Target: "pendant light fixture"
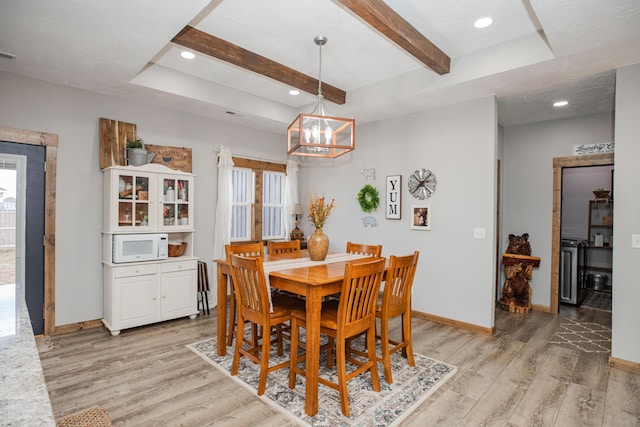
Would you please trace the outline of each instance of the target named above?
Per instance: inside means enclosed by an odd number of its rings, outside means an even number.
[[[327,43],[327,38],[323,36],[315,36],[314,41],[319,47],[319,64],[318,93],[315,109],[309,114],[301,113],[291,124],[288,128],[288,154],[298,156],[304,156],[328,158],[335,158],[353,150],[355,146],[355,119],[331,116],[324,105],[324,97],[322,93],[322,81],[321,77],[322,65],[322,46]]]

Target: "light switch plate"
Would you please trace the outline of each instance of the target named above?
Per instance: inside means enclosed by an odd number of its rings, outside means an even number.
[[[632,234],[632,248],[640,248],[640,234]]]
[[[474,238],[478,239],[482,239],[486,238],[486,229],[484,228],[475,228],[474,231]]]

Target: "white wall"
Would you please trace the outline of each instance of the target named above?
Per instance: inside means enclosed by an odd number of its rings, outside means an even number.
[[[335,160],[315,159],[303,161],[300,170],[300,200],[306,206],[308,191],[313,190],[335,200],[338,206],[328,219],[324,231],[330,238],[330,250],[344,250],[347,240],[362,243],[382,243],[384,256],[409,254],[419,249],[420,257],[414,285],[413,308],[419,311],[488,328],[494,325],[495,215],[495,178],[498,134],[495,101],[493,96],[477,100],[389,120],[357,126],[356,150]],[[432,207],[432,231],[410,230],[411,206],[419,202],[408,193],[407,181],[410,174],[418,168],[430,169],[437,177],[437,191],[425,202]],[[402,220],[385,220],[385,177],[389,175],[402,175]],[[370,215],[361,211],[356,198],[358,192],[365,183],[371,183],[380,193],[381,207],[371,215],[377,219],[377,227],[364,227],[361,218]],[[363,168],[375,168],[377,179],[366,181],[359,171]],[[314,230],[306,218],[306,207],[301,225],[307,235]],[[487,238],[474,239],[474,228],[485,228]]]
[[[508,127],[504,129],[503,194],[503,232],[500,252],[504,252],[508,243],[508,234],[519,234],[528,233],[533,255],[541,258],[540,268],[534,269],[530,283],[532,288],[532,304],[550,306],[551,243],[552,237],[552,210],[553,158],[571,156],[573,145],[613,141],[613,120],[610,114],[602,114],[528,125]]]
[[[57,172],[56,243],[56,326],[102,318],[102,266],[101,262],[102,200],[102,174],[99,168],[99,118],[104,117],[137,124],[137,133],[148,143],[192,148],[193,171],[196,175],[195,255],[208,263],[209,275],[215,277],[215,269],[211,262],[217,179],[217,161],[215,150],[220,144],[229,147],[233,153],[284,162],[286,158],[284,137],[202,118],[38,81],[0,72],[0,91],[2,98],[0,105],[0,125],[10,127],[58,134],[59,142]]]
[[[616,122],[615,126],[616,146],[614,179],[616,202],[614,214],[614,245],[613,264],[616,280],[613,290],[612,329],[612,357],[640,364],[640,341],[638,333],[639,318],[638,311],[640,304],[640,287],[637,267],[640,263],[640,249],[631,248],[631,234],[640,234],[640,198],[638,194],[638,182],[640,182],[640,169],[637,163],[640,158],[640,64],[618,69],[616,81]]]

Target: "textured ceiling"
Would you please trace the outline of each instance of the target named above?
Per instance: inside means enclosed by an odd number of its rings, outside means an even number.
[[[451,58],[450,72],[440,76],[365,23],[335,0],[192,0],[186,3],[167,0],[84,2],[72,0],[0,2],[0,51],[18,56],[16,61],[0,58],[0,70],[94,92],[124,98],[282,134],[299,111],[311,112],[314,94],[288,95],[288,85],[201,54],[190,62],[179,57],[182,48],[171,41],[187,24],[317,79],[318,75],[318,50],[312,38],[324,34],[330,42],[323,48],[322,81],[347,91],[345,105],[327,104],[331,113],[355,117],[359,124],[489,95],[497,96],[499,121],[504,127],[614,110],[615,68],[640,62],[640,0],[389,0],[385,3]],[[481,31],[472,27],[473,20],[490,15],[495,24]],[[561,97],[571,103],[562,109],[553,109],[550,104]]]

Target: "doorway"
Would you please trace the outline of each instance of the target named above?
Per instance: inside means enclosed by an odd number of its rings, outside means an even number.
[[[560,263],[561,239],[561,221],[562,199],[562,168],[614,165],[614,153],[609,154],[601,154],[555,158],[553,160],[553,204],[551,269],[551,279],[549,312],[554,313],[559,313],[559,285]]]
[[[40,218],[41,226],[33,234],[34,243],[23,245],[26,251],[39,249],[42,254],[40,265],[40,277],[36,280],[43,303],[37,309],[37,313],[29,312],[33,320],[40,319],[41,325],[39,334],[50,335],[55,332],[55,197],[57,152],[58,136],[53,134],[17,129],[0,126],[0,143],[6,150],[25,150],[30,153],[32,147],[37,155],[19,154],[28,157],[37,157],[38,166],[33,166],[34,170],[40,170],[43,180],[41,193],[43,197],[34,197],[35,203],[33,209]],[[28,275],[30,270],[31,252],[25,252],[25,280],[33,280]],[[26,211],[30,209],[29,205],[30,194],[25,193]],[[24,189],[38,187],[28,181]],[[25,228],[27,232],[31,226],[30,219],[26,219],[30,226]]]
[[[13,258],[14,283],[8,284],[14,286],[14,298],[24,295],[34,334],[38,335],[44,333],[44,248],[42,244],[42,236],[44,236],[44,211],[45,177],[44,168],[45,148],[41,146],[0,142],[0,159],[5,175],[13,177],[13,188],[7,189],[12,191],[13,197],[4,197],[2,205],[4,219],[9,220],[7,225],[13,225],[13,236],[7,235],[12,241],[5,243],[6,249],[10,249],[12,244],[12,251],[3,250],[3,255]],[[10,171],[14,174],[5,174]]]

